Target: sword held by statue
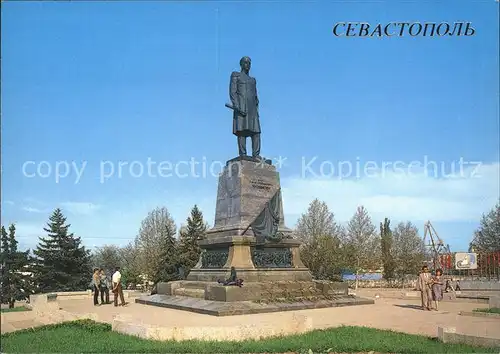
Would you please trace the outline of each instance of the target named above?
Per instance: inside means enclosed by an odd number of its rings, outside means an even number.
[[[226,107],[232,110],[237,112],[239,114],[243,116],[246,116],[246,113],[241,111],[237,109],[232,105],[228,103],[226,103],[225,106]]]

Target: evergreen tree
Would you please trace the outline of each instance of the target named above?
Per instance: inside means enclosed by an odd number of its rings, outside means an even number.
[[[390,220],[387,218],[385,218],[384,223],[380,223],[381,249],[382,254],[383,270],[383,275],[384,279],[388,280],[394,278],[396,265],[394,259],[392,250],[393,244],[393,237],[392,232],[390,226]]]
[[[8,255],[10,250],[9,243],[9,238],[4,226],[1,227],[0,246],[1,246],[0,259],[1,268],[2,280],[7,268],[7,264]],[[2,284],[4,284],[3,281]]]
[[[207,225],[204,221],[202,212],[199,209],[197,205],[193,206],[190,216],[187,219],[187,225],[180,230],[179,237],[179,249],[180,263],[186,272],[185,274],[196,265],[199,259],[201,251],[200,247],[198,245],[198,241],[204,238],[207,229]]]
[[[28,298],[32,288],[32,284],[30,275],[27,271],[29,266],[30,259],[29,252],[31,251],[20,252],[17,247],[18,243],[15,237],[15,225],[11,224],[9,228],[9,233],[8,235],[3,225],[1,229],[1,253],[0,257],[1,261],[1,303],[9,303],[9,308],[13,308],[15,301],[19,301]]]
[[[161,237],[161,245],[160,262],[153,279],[154,284],[161,282],[166,282],[180,279],[179,278],[178,274],[179,262],[179,257],[177,247],[175,226],[171,228],[171,224],[165,224]]]
[[[8,289],[10,289],[9,265],[10,265],[9,259],[10,253],[9,238],[4,226],[1,226],[1,237],[0,241],[1,247],[0,257],[1,265],[1,281],[0,279],[1,287],[1,303],[8,303],[7,295]]]
[[[40,292],[64,291],[77,291],[86,289],[91,279],[92,269],[90,252],[81,245],[81,239],[68,231],[71,224],[66,224],[66,219],[61,211],[58,207],[50,217],[47,226],[44,230],[48,233],[48,238],[39,237],[40,241],[34,253],[36,257],[36,265],[34,270],[36,283]]]

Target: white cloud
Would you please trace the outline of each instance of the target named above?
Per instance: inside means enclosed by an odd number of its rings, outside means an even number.
[[[31,250],[35,249],[39,241],[39,237],[47,237],[47,233],[43,230],[47,226],[46,222],[14,222],[16,229],[16,238],[19,243],[17,247],[21,250],[31,249]]]
[[[73,214],[78,215],[90,215],[101,208],[101,206],[99,205],[88,202],[65,202],[61,203],[62,208]]]
[[[36,205],[43,206],[46,204],[41,201],[35,198],[30,197],[27,197],[23,198],[23,200],[25,203],[29,203],[31,205]]]
[[[21,222],[23,223],[15,223],[16,229],[16,236],[23,238],[36,238],[40,236],[44,236],[46,233],[43,229],[47,226],[43,223],[38,224],[36,223],[25,223]]]
[[[20,250],[30,249],[34,249],[38,243],[40,237],[46,237],[48,234],[44,231],[45,223],[31,223],[21,222],[19,223],[15,222],[16,230],[16,238],[19,242],[18,246]]]
[[[500,163],[482,164],[475,172],[473,167],[467,168],[458,176],[446,178],[436,178],[422,171],[404,174],[393,171],[378,171],[371,176],[351,179],[327,178],[311,178],[291,177],[282,179],[283,201],[285,214],[299,215],[306,212],[310,202],[316,198],[326,202],[334,213],[338,221],[343,222],[349,220],[355,211],[357,206],[364,205],[375,220],[380,220],[386,217],[396,220],[424,221],[429,220],[437,222],[472,221],[478,221],[482,213],[486,212],[498,202],[500,193],[499,178]]]
[[[9,200],[5,200],[1,201],[1,204],[4,205],[15,205],[15,203],[13,201]]]
[[[37,199],[30,197],[25,197],[27,198],[23,198],[21,210],[22,210],[29,213],[50,213],[51,210],[52,209],[48,208],[47,204]]]
[[[70,213],[76,215],[89,215],[93,213],[97,210],[101,208],[101,206],[93,203],[87,202],[63,202],[59,203],[61,208]],[[36,200],[32,198],[25,198],[24,201],[30,203],[27,205],[22,207],[21,209],[26,212],[31,213],[48,213],[50,214],[53,210],[53,208],[48,208],[46,203]]]
[[[25,207],[23,207],[22,210],[23,210],[30,213],[45,213],[48,211],[28,206]]]

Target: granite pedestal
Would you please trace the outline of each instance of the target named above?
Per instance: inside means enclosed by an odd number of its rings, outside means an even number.
[[[202,251],[198,263],[189,273],[186,281],[180,281],[157,284],[157,295],[135,300],[140,303],[177,308],[189,309],[190,300],[180,301],[178,297],[197,298],[204,301],[204,305],[216,310],[203,312],[218,315],[222,313],[239,314],[245,309],[256,311],[248,302],[266,302],[268,306],[258,307],[260,312],[276,311],[283,307],[271,305],[273,303],[287,303],[289,309],[311,308],[311,303],[318,303],[320,307],[330,306],[337,301],[341,306],[372,303],[373,301],[350,296],[346,283],[315,282],[308,268],[302,263],[299,252],[300,242],[292,238],[292,230],[285,226],[279,175],[275,167],[268,161],[256,161],[251,158],[237,158],[228,161],[219,178],[216,207],[215,226],[207,232],[205,239],[198,242]],[[259,216],[273,196],[278,197],[279,217],[278,234],[281,238],[271,241],[256,237],[251,227],[255,219]],[[238,278],[243,279],[243,287],[223,286],[216,281],[228,279],[231,267],[236,269]],[[193,305],[192,311],[200,312],[200,309]],[[229,311],[226,303],[231,303]],[[240,311],[236,311],[239,305]]]
[[[245,283],[254,282],[264,282],[281,280],[296,281],[311,281],[312,277],[309,271],[301,261],[299,253],[300,242],[291,238],[292,231],[285,226],[280,188],[279,174],[274,166],[268,161],[255,162],[252,158],[236,158],[227,162],[224,170],[219,179],[216,207],[215,226],[207,232],[206,239],[200,242],[202,252],[199,263],[189,273],[187,280],[212,282],[228,277],[228,269],[235,267],[238,273],[238,277],[244,279]],[[258,243],[252,229],[249,225],[258,217],[268,201],[278,192],[280,221],[278,231],[283,237],[282,242],[272,242]]]

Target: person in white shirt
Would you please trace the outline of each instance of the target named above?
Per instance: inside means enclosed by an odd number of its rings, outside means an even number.
[[[120,302],[121,302],[120,306],[125,306],[124,296],[121,281],[121,273],[119,272],[120,268],[116,266],[115,271],[115,272],[112,276],[112,280],[113,286],[112,291],[114,295],[114,307],[118,306],[118,295],[120,298]]]

